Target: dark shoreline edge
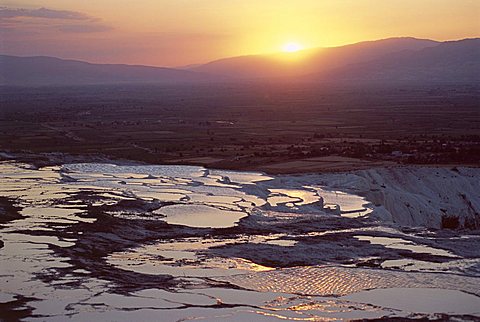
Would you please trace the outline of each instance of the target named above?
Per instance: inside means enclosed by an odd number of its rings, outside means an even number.
[[[290,171],[274,171],[260,167],[238,167],[234,165],[230,166],[214,166],[212,167],[207,164],[200,162],[183,162],[178,160],[172,161],[164,160],[154,163],[138,159],[127,159],[101,154],[71,154],[60,152],[37,153],[28,151],[17,152],[5,151],[0,151],[0,161],[14,161],[27,163],[37,168],[49,166],[57,166],[69,163],[101,163],[119,165],[174,165],[183,166],[202,167],[213,170],[241,171],[250,172],[258,172],[263,174],[280,176],[285,175],[291,175],[296,176],[323,173],[346,173],[359,170],[364,170],[378,168],[401,168],[405,167],[422,168],[449,168],[454,169],[458,167],[475,168],[480,168],[480,163],[476,164],[467,163],[467,164],[456,163],[442,164],[405,164],[401,163],[379,164],[374,163],[361,166],[354,166],[347,168],[338,167],[334,168],[322,169],[322,171],[299,171],[293,167]],[[286,162],[295,162],[300,160],[293,159]]]

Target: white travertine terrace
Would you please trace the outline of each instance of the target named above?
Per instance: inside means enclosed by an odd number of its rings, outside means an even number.
[[[0,251],[0,303],[11,302],[17,295],[37,299],[27,304],[38,317],[29,320],[63,321],[67,316],[75,320],[155,320],[158,314],[171,321],[193,318],[207,321],[224,320],[303,320],[407,316],[416,303],[407,302],[398,308],[390,302],[382,303],[378,294],[367,289],[384,290],[383,298],[403,292],[399,287],[410,289],[437,288],[437,293],[421,291],[440,300],[462,298],[464,304],[448,312],[426,302],[420,308],[428,313],[469,314],[479,317],[480,298],[479,253],[474,247],[480,240],[479,235],[464,235],[452,232],[438,235],[426,228],[440,228],[444,215],[457,215],[460,225],[475,219],[480,211],[480,173],[479,169],[414,168],[373,169],[346,173],[293,176],[270,176],[260,173],[246,173],[185,166],[125,165],[85,163],[35,169],[31,165],[12,162],[0,162],[0,197],[9,197],[19,209],[21,217],[0,226],[0,239],[4,244]],[[173,289],[149,288],[126,294],[115,293],[110,282],[55,252],[55,247],[66,248],[75,246],[85,232],[65,238],[55,232],[78,224],[94,225],[97,219],[88,215],[91,208],[105,210],[112,218],[128,219],[134,228],[136,220],[167,223],[170,230],[187,232],[196,237],[160,239],[108,254],[104,261],[118,272],[142,274],[146,278],[168,274],[181,283]],[[60,275],[50,283],[38,278],[39,274],[58,271],[71,268],[72,274]],[[152,208],[113,208],[121,202],[143,202]],[[115,236],[98,233],[98,237],[115,240]],[[379,263],[373,268],[360,268],[365,263]],[[212,283],[230,283],[213,289]],[[403,231],[401,226],[412,226],[410,230]],[[234,305],[219,308],[218,303]],[[81,194],[96,196],[90,200]],[[73,273],[87,276],[82,279]],[[244,288],[233,289],[227,285]]]

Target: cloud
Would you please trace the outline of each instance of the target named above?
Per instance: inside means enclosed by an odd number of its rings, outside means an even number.
[[[76,20],[97,20],[85,14],[76,11],[58,10],[44,8],[34,9],[14,8],[0,7],[0,18],[16,18],[21,17],[38,18],[53,19]]]
[[[53,31],[69,33],[91,33],[108,31],[114,29],[103,23],[100,18],[93,17],[83,13],[75,11],[48,9],[43,7],[36,9],[16,8],[0,7],[0,30],[4,33],[11,31],[13,29],[19,29],[25,32],[30,32],[35,31],[47,34]],[[57,23],[61,21],[61,26]]]

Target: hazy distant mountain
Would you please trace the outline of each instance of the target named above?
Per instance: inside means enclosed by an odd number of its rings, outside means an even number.
[[[223,59],[215,61],[189,69],[191,70],[232,77],[241,78],[254,78],[275,77],[296,76],[314,73],[336,68],[347,65],[375,60],[385,55],[406,50],[419,50],[438,45],[439,43],[431,40],[427,40],[412,38],[392,38],[383,40],[363,42],[355,44],[338,47],[326,48],[320,48],[303,51],[299,53],[289,53],[266,55],[243,56]]]
[[[187,70],[144,66],[92,64],[84,62],[47,57],[19,57],[0,55],[0,85],[66,85],[138,83],[161,83],[166,84],[200,82],[247,80],[263,78],[278,79],[289,78],[303,81],[324,82],[367,82],[371,81],[392,82],[460,82],[465,83],[480,82],[480,39],[467,39],[459,41],[441,42],[411,38],[392,38],[378,41],[364,42],[340,47],[308,50],[300,53],[234,57],[215,61],[204,65],[193,66]]]
[[[93,64],[85,62],[72,60],[65,60],[57,58],[40,56],[34,57],[20,57],[0,55],[0,85],[18,85],[23,86],[36,85],[74,85],[97,84],[142,83],[172,83],[195,82],[209,80],[210,76],[195,72],[166,68],[131,65],[109,64]]]
[[[340,68],[326,70],[307,76],[306,79],[314,80],[333,81],[357,81],[361,82],[370,81],[389,81],[428,82],[449,82],[480,83],[480,38],[440,43],[433,47],[430,47],[419,50],[407,50],[389,54],[378,59],[367,62],[347,65]]]

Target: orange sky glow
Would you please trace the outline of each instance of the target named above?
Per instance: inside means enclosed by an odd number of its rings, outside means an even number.
[[[4,0],[0,8],[0,53],[28,56],[35,55],[45,55],[104,63],[122,63],[164,66],[178,66],[206,62],[224,57],[279,52],[286,44],[294,43],[304,48],[336,46],[368,40],[405,36],[438,40],[451,40],[480,36],[480,0],[470,0],[284,0],[141,0],[137,1],[115,0],[82,1],[74,0],[22,0],[16,1]]]

